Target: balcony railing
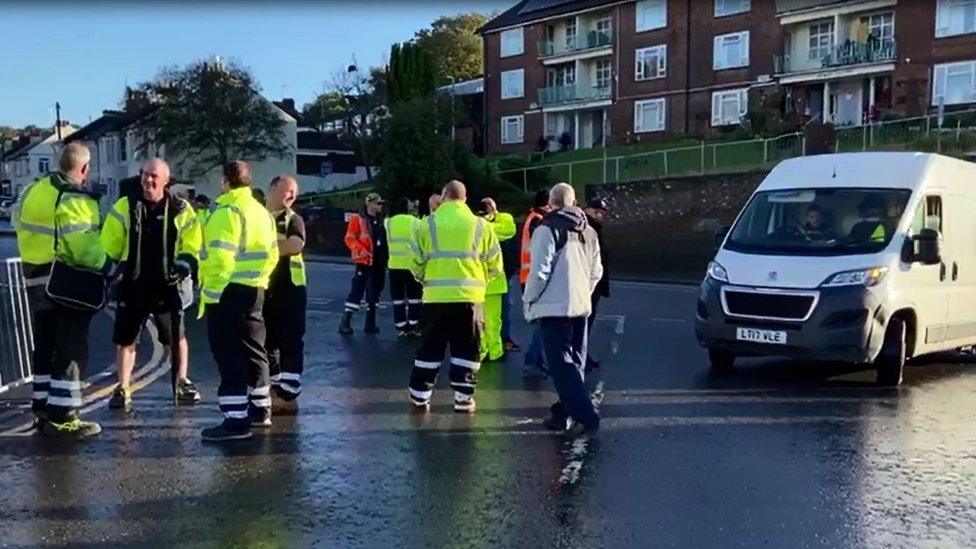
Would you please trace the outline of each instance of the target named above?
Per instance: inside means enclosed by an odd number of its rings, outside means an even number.
[[[539,47],[540,57],[546,57],[581,52],[608,46],[612,44],[612,33],[608,31],[592,31],[582,35],[578,35],[568,39],[554,40],[547,40],[539,43]]]
[[[544,87],[539,89],[539,103],[544,106],[586,101],[609,99],[611,95],[611,90],[610,86],[592,86],[570,85],[556,86]]]
[[[805,58],[794,64],[789,54],[778,55],[774,57],[774,69],[777,74],[783,74],[803,70],[833,68],[889,61],[896,60],[896,44],[894,40],[873,40],[868,42],[860,42],[848,41],[831,49],[829,53],[821,58],[818,65],[814,62],[808,62]]]

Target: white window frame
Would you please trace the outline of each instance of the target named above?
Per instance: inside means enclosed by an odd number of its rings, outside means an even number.
[[[667,44],[658,45],[635,49],[635,81],[645,81],[667,77]],[[655,74],[649,75],[644,73],[644,58],[655,55],[657,55],[657,64]]]
[[[965,78],[967,70],[969,79],[969,97],[951,101],[946,96],[944,105],[955,105],[976,102],[976,60],[934,65],[933,70],[932,106],[937,106],[939,103],[939,98],[947,94],[947,87],[951,72],[956,72],[952,76]]]
[[[666,128],[666,102],[664,98],[656,98],[658,99],[639,100],[634,102],[634,133],[646,133],[664,131]],[[645,119],[645,114],[644,107],[656,104],[658,108],[657,115],[657,119],[650,124]]]
[[[808,26],[808,59],[812,61],[819,61],[831,54],[835,44],[835,35],[834,20],[827,21],[819,21]],[[827,38],[827,43],[823,44],[823,38]],[[815,28],[818,31],[814,33]]]
[[[506,30],[500,33],[500,57],[504,58],[520,55],[524,53],[524,27],[513,28]]]
[[[613,24],[612,17],[608,15],[599,19],[595,22],[594,27],[597,33],[605,33],[610,36],[612,36]]]
[[[594,82],[597,88],[606,88],[612,86],[613,77],[612,64],[610,59],[601,59],[596,61],[595,66]],[[601,80],[603,75],[600,73],[605,73],[605,85],[601,86]]]
[[[44,157],[38,157],[38,173],[42,174],[46,173],[50,171],[50,158]]]
[[[938,38],[961,35],[976,32],[976,0],[937,0],[935,37]],[[963,10],[969,10],[970,27],[966,28],[965,21],[967,14],[963,13],[963,21],[955,25],[952,17],[954,9]]]
[[[636,32],[641,32],[659,29],[667,27],[667,0],[641,0],[635,4],[635,27]],[[648,20],[647,13],[652,9],[661,11],[660,17],[653,21]]]
[[[748,108],[748,88],[740,88],[713,92],[712,99],[711,125],[715,127],[739,124],[742,116],[746,115]],[[738,102],[737,109],[734,117],[730,114],[722,112],[722,107],[725,100],[734,96]]]
[[[713,70],[721,70],[748,67],[750,62],[750,31],[741,31],[743,32],[732,33],[715,36],[713,42]],[[725,64],[727,56],[724,49],[727,41],[736,40],[740,46],[738,64]]]
[[[565,28],[565,43],[568,48],[572,48],[576,46],[576,40],[579,35],[579,29],[577,20],[574,18],[570,18],[567,22]]]
[[[894,40],[895,26],[895,16],[894,11],[885,11],[874,13],[866,17],[868,21],[868,34],[871,35],[874,30],[879,30],[878,39],[883,41]],[[886,37],[884,32],[887,27],[891,31]],[[884,21],[884,17],[890,17],[890,24]],[[876,21],[881,21],[877,25]]]
[[[503,71],[501,74],[500,83],[501,81],[501,100],[524,98],[524,69],[513,69],[515,70]],[[508,83],[510,79],[513,79],[517,76],[518,82],[518,91],[511,90],[510,92]]]
[[[505,116],[501,117],[501,128],[500,139],[502,144],[518,144],[524,142],[524,115],[516,115],[514,116]],[[510,122],[514,122],[517,123],[517,132],[515,136],[509,135],[507,129]]]
[[[748,13],[751,9],[751,0],[714,0],[714,16],[717,18],[743,13]]]

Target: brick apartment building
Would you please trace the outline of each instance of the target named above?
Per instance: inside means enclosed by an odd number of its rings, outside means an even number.
[[[486,150],[495,154],[559,148],[561,139],[574,149],[659,140],[678,135],[709,136],[734,128],[749,110],[773,112],[788,125],[819,119],[839,125],[856,125],[890,116],[917,116],[944,104],[948,109],[976,102],[976,0],[523,0],[481,28],[485,46]]]

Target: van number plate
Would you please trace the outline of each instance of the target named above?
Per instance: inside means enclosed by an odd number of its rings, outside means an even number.
[[[737,328],[737,339],[741,341],[745,341],[768,344],[774,344],[785,345],[787,342],[787,333],[783,331],[764,330],[749,328]]]

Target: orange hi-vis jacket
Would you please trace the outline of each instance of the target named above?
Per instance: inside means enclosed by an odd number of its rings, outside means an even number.
[[[531,228],[533,221],[542,219],[544,215],[533,208],[529,213],[522,227],[521,234],[520,266],[519,277],[520,284],[525,284],[529,274],[531,263]]]
[[[368,266],[372,265],[373,259],[373,242],[370,223],[362,213],[354,213],[350,218],[347,227],[347,231],[344,238],[344,243],[351,253],[351,258],[355,264]]]

